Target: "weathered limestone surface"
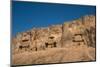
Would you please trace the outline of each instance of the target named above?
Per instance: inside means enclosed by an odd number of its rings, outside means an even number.
[[[14,54],[27,51],[38,51],[45,50],[49,48],[53,48],[68,47],[80,45],[86,45],[91,47],[95,47],[95,41],[96,35],[95,37],[96,33],[95,21],[95,17],[96,16],[92,15],[87,16],[89,15],[82,17],[76,20],[65,22],[63,23],[65,24],[53,25],[48,27],[40,28],[34,28],[28,31],[19,33],[15,36],[17,37],[13,37],[12,40],[12,46],[13,52]]]

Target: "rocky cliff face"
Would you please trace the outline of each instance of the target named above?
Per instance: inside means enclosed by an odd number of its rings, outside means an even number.
[[[95,25],[95,16],[91,16],[93,15],[89,16],[85,16],[79,19],[72,21],[68,23],[64,23],[63,26],[62,31],[63,29],[62,36],[62,45],[65,46],[76,45],[74,44],[79,45],[83,45],[81,44],[93,47],[95,47],[95,37],[96,33],[95,35],[96,30]]]
[[[54,25],[47,27],[38,28],[34,28],[25,32],[17,33],[19,34],[15,35],[17,36],[12,38],[12,64],[15,65],[21,65],[34,64],[38,64],[55,63],[69,62],[84,61],[92,61],[96,60],[95,55],[96,37],[96,29],[95,25],[96,20],[94,15],[89,15],[82,17],[78,19],[71,21],[65,22],[62,24]]]
[[[86,16],[79,18],[79,19],[67,22],[64,22],[64,24],[58,25],[53,25],[49,27],[39,28],[34,28],[28,31],[24,32],[22,32],[16,35],[16,37],[12,38],[12,47],[14,55],[16,53],[18,53],[26,51],[36,51],[45,50],[49,48],[69,47],[74,46],[82,45],[86,45],[91,47],[95,47],[96,32],[95,21],[95,16],[93,15],[89,15],[91,16]]]

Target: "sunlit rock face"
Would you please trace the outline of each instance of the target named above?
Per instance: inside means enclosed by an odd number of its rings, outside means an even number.
[[[69,46],[73,44],[73,45],[77,44],[75,45],[79,45],[83,44],[88,46],[95,47],[95,30],[96,32],[95,23],[95,16],[91,15],[92,16],[85,16],[79,19],[72,21],[71,20],[68,24],[67,22],[63,24],[63,29],[61,30],[63,30],[62,34],[63,33],[62,38],[63,42],[62,40],[63,45],[68,45]]]
[[[86,45],[91,47],[95,47],[96,30],[95,23],[95,17],[96,16],[92,15],[87,16],[89,15],[82,17],[78,19],[72,21],[64,22],[63,24],[53,25],[48,27],[34,28],[28,31],[19,33],[15,36],[17,37],[13,37],[12,40],[12,46],[13,52],[14,54],[27,51],[37,51],[46,50],[50,48],[59,48],[77,46],[82,45]]]
[[[65,22],[62,24],[52,25],[48,27],[34,28],[33,28],[29,30],[24,32],[20,32],[14,37],[12,37],[12,42],[11,46],[12,50],[12,64],[15,65],[21,65],[34,64],[38,64],[55,63],[69,62],[84,61],[95,61],[96,59],[95,51],[96,43],[96,20],[94,15],[88,15],[81,17],[81,18],[70,21]]]

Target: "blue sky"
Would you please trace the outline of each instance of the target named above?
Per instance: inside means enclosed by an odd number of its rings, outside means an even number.
[[[14,36],[19,32],[21,32],[32,29],[32,28],[37,27],[37,28],[40,27],[45,27],[55,24],[62,24],[66,21],[70,21],[78,18],[82,16],[89,15],[95,15],[96,9],[95,11],[96,7],[94,6],[77,5],[65,4],[53,4],[47,3],[31,2],[16,1],[12,1],[12,35]]]

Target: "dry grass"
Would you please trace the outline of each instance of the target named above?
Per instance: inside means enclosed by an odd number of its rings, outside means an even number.
[[[17,54],[14,54],[12,57],[12,61],[14,65],[19,65],[34,64],[38,64],[53,63],[68,62],[84,61],[88,61],[95,60],[95,48],[84,46],[76,46],[78,47],[74,46],[73,47],[61,48],[50,48],[45,50],[32,52],[25,52]]]

